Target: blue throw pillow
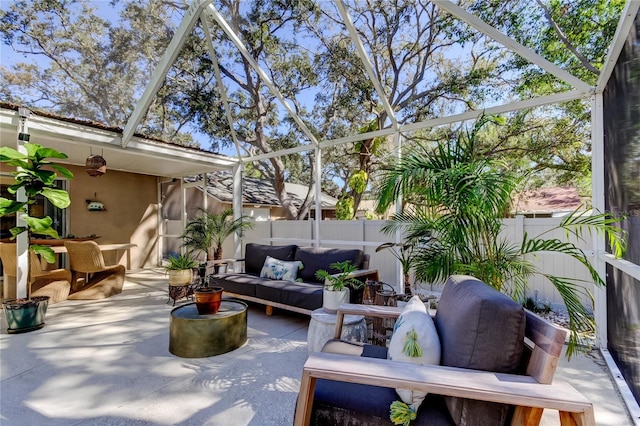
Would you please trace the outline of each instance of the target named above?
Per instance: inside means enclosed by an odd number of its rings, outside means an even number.
[[[284,261],[268,256],[267,255],[259,277],[264,278],[287,281],[296,281],[298,270],[303,268],[302,261]]]

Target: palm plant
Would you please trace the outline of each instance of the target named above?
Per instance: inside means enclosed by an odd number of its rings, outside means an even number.
[[[378,252],[385,249],[389,250],[400,263],[404,281],[404,292],[406,296],[412,296],[412,289],[410,276],[412,268],[413,268],[415,259],[414,254],[414,250],[416,247],[416,242],[411,240],[405,240],[404,242],[396,243],[384,243],[378,246],[375,251]]]
[[[585,295],[593,302],[592,295],[580,280],[569,277],[560,277],[542,273],[524,256],[547,252],[551,252],[567,255],[579,261],[589,272],[594,283],[600,287],[604,282],[585,254],[574,242],[548,238],[543,234],[533,237],[525,234],[521,245],[515,245],[499,235],[504,225],[502,220],[510,205],[510,197],[520,181],[498,161],[479,155],[476,144],[477,133],[493,117],[483,116],[476,121],[471,131],[463,132],[456,139],[440,142],[433,150],[421,144],[395,164],[384,168],[378,191],[378,210],[383,211],[402,195],[408,206],[384,226],[383,232],[390,234],[401,231],[409,241],[418,241],[414,250],[416,278],[432,282],[442,282],[451,274],[470,274],[519,301],[524,302],[529,278],[534,274],[541,274],[553,284],[562,298],[568,312],[570,335],[567,357],[571,356],[581,343],[587,343],[583,333],[595,331],[595,321],[580,299]],[[555,229],[563,229],[567,235],[579,240],[594,232],[607,235],[614,254],[621,257],[625,248],[625,233],[614,225],[619,220],[607,214],[586,215],[576,212],[564,218]]]
[[[207,260],[218,260],[222,259],[222,244],[227,237],[238,231],[242,232],[243,230],[253,228],[253,224],[247,221],[248,217],[244,216],[232,220],[233,212],[230,208],[220,212],[213,213],[201,208],[201,215],[189,221],[181,237],[183,241],[183,246],[187,248],[189,253],[198,252],[205,252]]]

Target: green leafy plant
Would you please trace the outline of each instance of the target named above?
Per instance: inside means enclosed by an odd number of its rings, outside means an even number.
[[[244,230],[253,228],[253,223],[249,222],[247,215],[233,220],[233,211],[229,209],[216,213],[209,212],[200,208],[201,214],[188,222],[181,237],[183,241],[183,246],[187,248],[189,253],[200,252],[206,253],[207,260],[217,260],[222,259],[222,244],[227,237],[238,231],[242,232]]]
[[[37,196],[44,196],[57,208],[67,208],[70,204],[70,199],[67,191],[55,187],[55,181],[59,174],[68,179],[73,178],[73,174],[66,168],[49,160],[49,158],[60,159],[65,159],[69,157],[51,148],[45,148],[38,144],[24,143],[26,154],[9,147],[0,147],[0,162],[17,168],[12,174],[16,182],[8,187],[8,193],[18,195],[20,190],[24,190],[24,200],[14,199],[0,198],[0,217],[15,214],[24,221],[25,226],[17,226],[11,229],[12,239],[26,231],[30,237],[33,234],[59,238],[57,231],[51,227],[53,220],[48,216],[41,218],[29,216],[29,206],[35,203]],[[39,254],[49,263],[55,262],[55,255],[51,247],[40,245],[30,245],[29,249]]]
[[[364,284],[355,278],[349,276],[358,269],[348,260],[347,261],[331,263],[330,267],[340,272],[336,274],[331,274],[323,269],[316,271],[315,276],[321,280],[325,280],[325,286],[330,288],[334,291],[340,291],[347,287],[351,287],[355,289],[360,287]]]
[[[520,180],[508,171],[500,161],[481,155],[475,147],[480,128],[489,122],[498,123],[495,118],[484,115],[478,119],[470,132],[463,132],[456,139],[440,142],[432,149],[420,144],[395,164],[385,167],[378,192],[379,208],[383,211],[401,196],[410,204],[383,227],[383,232],[391,234],[402,231],[408,241],[418,241],[414,253],[414,265],[417,279],[432,282],[441,282],[453,274],[470,274],[523,303],[530,276],[539,273],[553,284],[561,296],[568,312],[570,335],[567,357],[571,356],[578,348],[579,343],[589,344],[583,334],[595,332],[595,322],[587,307],[581,302],[584,296],[593,303],[591,294],[580,278],[560,277],[540,272],[534,263],[524,256],[550,252],[569,256],[587,268],[593,283],[601,287],[604,282],[583,251],[573,241],[583,240],[593,233],[607,236],[614,255],[622,256],[626,247],[625,232],[614,225],[620,220],[605,213],[592,214],[576,211],[564,218],[557,227],[534,237],[525,234],[521,245],[513,244],[500,235],[503,225],[503,218],[510,205],[510,197]],[[546,237],[558,229],[563,230],[567,237],[565,241]]]
[[[192,269],[198,267],[199,263],[186,254],[180,254],[178,255],[174,255],[169,257],[169,263],[163,267],[167,270],[181,270]]]

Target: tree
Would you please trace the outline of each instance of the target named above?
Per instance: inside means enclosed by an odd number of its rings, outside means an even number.
[[[62,116],[91,120],[111,127],[122,128],[133,110],[138,94],[147,83],[150,73],[171,40],[175,26],[170,15],[176,10],[187,10],[187,2],[122,2],[119,11],[123,23],[120,27],[102,18],[93,1],[54,0],[46,2],[17,1],[0,13],[0,30],[5,44],[26,57],[38,57],[38,63],[19,63],[9,67],[0,67],[1,98],[6,101],[43,108]],[[151,107],[142,126],[144,134],[187,145],[195,145],[191,136],[181,131],[192,117],[181,108],[186,98],[208,84],[202,73],[193,71],[204,66],[200,60],[199,52],[194,46],[199,38],[192,37],[169,74],[165,85]]]

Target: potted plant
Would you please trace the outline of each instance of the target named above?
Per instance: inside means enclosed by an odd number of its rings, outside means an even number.
[[[193,279],[193,268],[198,267],[198,262],[186,254],[170,255],[168,262],[164,267],[166,270],[168,277],[170,286],[184,286],[190,284]]]
[[[519,179],[503,167],[500,162],[481,153],[476,142],[481,127],[488,122],[498,120],[482,115],[470,132],[461,133],[456,140],[445,140],[433,148],[420,144],[395,164],[385,166],[378,190],[378,210],[383,211],[401,197],[407,204],[404,210],[395,214],[382,230],[390,235],[401,230],[409,240],[419,241],[414,250],[414,266],[417,278],[431,282],[443,282],[451,274],[465,274],[472,275],[519,301],[524,301],[530,275],[542,273],[525,256],[534,256],[538,253],[549,252],[570,256],[580,262],[587,269],[595,285],[605,284],[585,253],[575,243],[552,238],[553,230],[534,237],[525,234],[522,242],[518,245],[512,244],[500,234],[503,227],[502,219],[509,210],[511,195],[517,187]],[[578,343],[587,343],[583,333],[595,331],[594,319],[582,302],[582,297],[590,294],[580,279],[541,274],[556,287],[564,302],[569,318],[570,335],[567,356],[571,356],[578,348]],[[614,255],[622,256],[626,245],[625,232],[614,225],[619,219],[605,213],[589,214],[576,212],[562,219],[557,229],[563,230],[565,234],[579,240],[594,233],[607,235]]]
[[[376,252],[386,249],[390,250],[394,257],[400,262],[402,269],[404,284],[404,295],[407,299],[407,301],[412,297],[411,272],[414,260],[413,253],[415,246],[415,241],[407,241],[400,243],[383,243],[376,248]]]
[[[48,216],[41,218],[30,216],[29,206],[35,203],[37,196],[44,196],[56,207],[62,209],[70,206],[70,200],[67,192],[56,187],[55,183],[58,173],[69,180],[74,176],[67,168],[48,160],[49,158],[62,159],[68,158],[67,155],[50,148],[45,148],[38,144],[24,143],[26,154],[8,147],[0,147],[0,162],[17,168],[11,173],[16,181],[8,189],[9,193],[18,195],[20,191],[24,191],[24,198],[18,196],[14,199],[0,198],[0,216],[18,215],[17,226],[11,229],[12,239],[26,232],[28,250],[38,254],[50,264],[56,261],[55,255],[51,247],[29,243],[32,235],[42,235],[54,238],[59,238],[57,231],[51,227],[53,220]],[[4,312],[10,334],[35,330],[44,326],[44,319],[50,297],[44,296],[31,298],[30,277],[30,267],[27,268],[27,297],[3,301]]]
[[[332,274],[323,269],[316,271],[315,275],[319,280],[324,280],[323,297],[323,309],[328,312],[335,313],[340,304],[349,302],[349,288],[357,289],[363,285],[362,282],[350,276],[357,268],[348,259],[347,261],[331,263],[330,267],[340,272]]]
[[[253,223],[247,221],[248,217],[244,216],[232,220],[233,214],[233,210],[227,209],[221,212],[212,213],[204,209],[200,209],[201,214],[188,222],[181,237],[183,241],[183,246],[187,248],[188,253],[194,253],[202,252],[206,254],[206,261],[222,260],[222,245],[226,238],[238,231],[242,232],[244,229],[253,229]],[[216,273],[218,269],[216,265],[215,269]]]

